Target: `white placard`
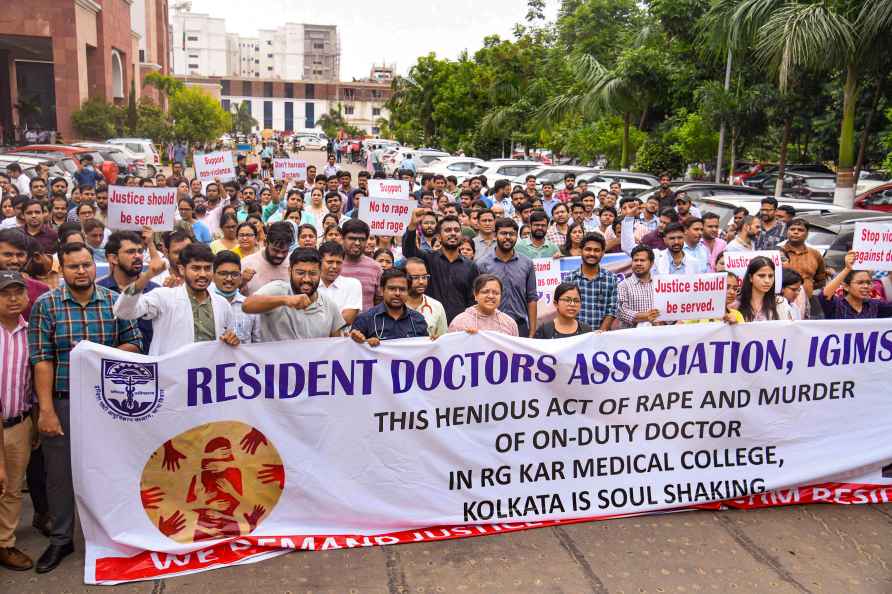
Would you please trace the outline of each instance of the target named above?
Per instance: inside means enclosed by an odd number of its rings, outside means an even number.
[[[562,279],[561,270],[561,263],[560,259],[548,258],[537,258],[533,260],[534,269],[536,274],[537,291],[539,296],[539,305],[546,305],[553,304],[553,298],[556,287],[560,284]]]
[[[359,218],[369,224],[372,236],[397,236],[403,234],[411,219],[414,204],[402,198],[385,198],[378,197],[362,199],[359,206]]]
[[[660,311],[659,321],[694,320],[724,317],[726,301],[726,272],[689,275],[662,275],[653,277],[654,289],[654,307]]]
[[[776,250],[750,251],[732,251],[726,250],[724,253],[725,267],[727,271],[732,272],[738,277],[742,286],[745,274],[751,260],[759,256],[767,257],[772,260],[775,266],[775,293],[780,294],[782,290],[782,266],[783,262],[781,252]]]
[[[856,252],[854,270],[881,270],[885,271],[892,270],[892,223],[870,223],[860,222],[855,224],[855,229],[852,249]]]
[[[194,165],[197,178],[203,181],[212,181],[217,178],[223,181],[232,180],[236,178],[236,172],[231,151],[219,151],[219,152],[196,154],[194,156]]]
[[[398,198],[405,199],[409,198],[410,188],[408,181],[387,179],[383,180],[379,179],[369,179],[368,184],[369,198]]]
[[[155,231],[169,231],[173,229],[177,207],[176,200],[176,188],[168,187],[146,187],[110,186],[108,193],[108,210],[107,223],[109,228],[113,230],[140,230],[145,226],[149,226]]]
[[[307,176],[306,172],[308,163],[304,160],[285,158],[273,158],[274,178],[279,179],[287,180],[291,179],[306,180]]]

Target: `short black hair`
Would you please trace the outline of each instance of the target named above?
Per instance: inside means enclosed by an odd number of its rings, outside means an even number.
[[[313,248],[297,248],[289,255],[289,267],[293,267],[298,263],[316,263],[321,269],[321,257],[319,251]]]
[[[807,223],[804,219],[800,218],[794,218],[788,223],[787,227],[788,229],[794,226],[804,227],[807,232],[809,228]]]
[[[18,229],[4,229],[0,231],[0,243],[7,243],[15,248],[25,252],[29,252],[29,247],[27,238],[25,233],[23,233]]]
[[[83,250],[87,250],[93,260],[93,251],[84,243],[76,242],[78,243],[63,244],[59,246],[57,255],[60,265],[64,266],[64,256],[73,253],[79,252]]]
[[[344,257],[345,251],[341,243],[333,241],[326,241],[321,244],[318,250],[320,257],[330,256],[339,257]]]
[[[634,247],[633,248],[630,253],[630,257],[634,258],[635,255],[639,253],[646,253],[650,261],[653,262],[655,257],[653,249],[647,246],[639,244]]]
[[[782,287],[785,288],[794,284],[803,282],[803,278],[800,273],[792,269],[788,268],[783,268],[782,275]]]
[[[216,259],[210,247],[206,244],[193,242],[183,248],[179,256],[178,264],[185,267],[192,262],[205,262],[213,264]]]
[[[778,204],[777,199],[772,196],[765,196],[760,200],[760,204],[763,205],[768,204],[772,206],[777,210]]]
[[[128,241],[139,245],[143,245],[143,240],[141,235],[137,231],[123,230],[118,230],[110,234],[105,246],[105,253],[108,255],[113,255],[117,256],[124,241]]]
[[[707,220],[712,219],[720,219],[720,216],[716,213],[709,211],[702,214],[702,221],[705,223]]]
[[[473,287],[473,293],[478,293],[487,283],[492,282],[497,282],[501,290],[505,289],[504,288],[502,281],[497,275],[486,273],[478,275],[474,280]]]
[[[222,250],[216,254],[213,263],[213,269],[215,273],[218,268],[224,264],[233,264],[241,268],[241,259],[238,254],[230,250]]]
[[[286,244],[290,245],[294,240],[294,236],[292,224],[286,221],[278,221],[271,224],[267,232],[267,245],[274,244]]]
[[[614,207],[604,207],[599,211],[599,216],[605,212],[613,214],[615,219],[618,215],[618,214]]]
[[[692,226],[697,223],[703,223],[702,219],[694,216],[686,217],[683,223],[683,226],[685,230],[689,229]]]
[[[571,179],[575,182],[576,178],[576,174],[572,172],[568,172],[564,174],[563,178],[564,180]]]
[[[548,222],[548,217],[544,210],[540,210],[536,209],[530,214],[529,221],[530,224],[543,221]]]
[[[183,230],[176,230],[171,232],[163,234],[162,238],[165,249],[169,250],[171,245],[175,242],[189,241],[191,243],[194,239]]]
[[[495,231],[497,234],[499,230],[503,228],[510,228],[517,232],[519,228],[517,222],[511,218],[505,217],[500,217],[495,222]]]
[[[461,223],[458,217],[453,215],[448,215],[441,218],[438,222],[435,231],[438,233],[440,233],[445,223],[449,222],[453,222],[458,223],[461,227]]]
[[[672,222],[667,225],[664,230],[664,236],[674,232],[684,232],[684,227],[682,223],[676,222]]]
[[[345,237],[350,233],[359,234],[363,235],[367,239],[370,235],[370,229],[367,223],[359,219],[350,219],[343,224],[341,228],[341,234]]]
[[[380,286],[383,290],[386,286],[388,281],[395,278],[401,278],[406,280],[407,284],[409,283],[407,274],[403,268],[393,267],[389,269],[382,272],[380,279]]]
[[[597,243],[601,246],[602,250],[606,248],[606,241],[603,235],[599,233],[595,232],[587,232],[583,237],[581,241],[581,246],[584,247],[588,243],[593,241]]]
[[[573,291],[577,291],[581,295],[581,291],[576,283],[568,282],[561,282],[555,289],[553,297],[553,301],[557,302],[562,296],[568,292]]]
[[[787,204],[776,207],[778,211],[782,211],[788,214],[792,218],[796,216],[796,210],[794,206]]]
[[[665,217],[669,219],[671,223],[677,222],[679,218],[678,212],[671,208],[666,208],[659,212],[659,217]]]
[[[493,188],[493,192],[496,192],[507,187],[510,187],[510,182],[506,179],[499,179],[494,183]]]

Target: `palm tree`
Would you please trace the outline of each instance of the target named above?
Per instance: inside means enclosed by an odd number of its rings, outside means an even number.
[[[259,125],[257,120],[252,116],[250,106],[247,101],[242,101],[241,103],[231,106],[232,129],[237,133],[249,135],[255,126]]]
[[[859,76],[889,49],[888,37],[892,32],[892,3],[887,0],[854,0],[843,2],[828,2],[817,0],[721,0],[715,9],[723,12],[727,17],[729,41],[735,47],[751,42],[755,48],[756,57],[776,71],[781,91],[785,91],[800,72],[809,70],[843,74],[843,112],[841,124],[834,203],[851,208],[854,200],[855,130],[855,113],[858,97]]]

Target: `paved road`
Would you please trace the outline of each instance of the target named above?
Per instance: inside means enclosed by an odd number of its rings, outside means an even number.
[[[693,512],[630,518],[451,541],[323,552],[297,552],[255,564],[177,578],[114,587],[113,592],[154,594],[298,593],[432,593],[436,592],[489,593],[547,592],[633,594],[655,593],[886,594],[892,592],[892,504],[867,506],[812,505],[753,511]],[[79,536],[77,553],[51,574],[17,573],[0,570],[0,592],[12,594],[83,592],[101,591],[82,585],[83,545]],[[30,527],[30,508],[23,515],[29,522],[18,530],[19,546],[30,555],[38,556],[47,542]]]
[[[634,594],[660,593],[889,594],[892,590],[892,504],[867,506],[802,506],[753,511],[697,512],[631,518],[442,542],[326,552],[294,553],[256,564],[159,581],[122,585],[110,590],[83,586],[83,538],[78,536],[78,552],[51,574],[16,573],[0,570],[0,593],[18,594],[102,591],[166,594],[291,593],[499,593],[544,592]],[[37,558],[47,541],[30,528],[31,511],[29,501],[18,534],[20,548]],[[322,153],[304,153],[315,164],[322,165]]]

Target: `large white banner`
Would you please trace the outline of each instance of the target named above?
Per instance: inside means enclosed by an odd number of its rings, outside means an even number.
[[[386,342],[375,348],[338,338],[229,347],[218,342],[197,344],[156,359],[82,342],[71,358],[72,460],[79,510],[87,543],[85,582],[106,583],[163,577],[253,561],[292,550],[320,550],[473,536],[579,520],[698,506],[758,506],[811,502],[867,503],[890,500],[892,485],[881,469],[892,460],[892,401],[888,391],[892,354],[892,320],[687,325],[620,331],[551,341],[514,338],[488,333]]]

